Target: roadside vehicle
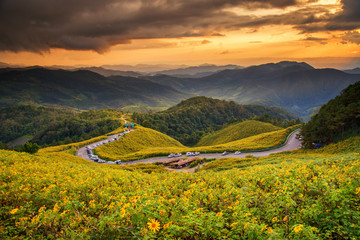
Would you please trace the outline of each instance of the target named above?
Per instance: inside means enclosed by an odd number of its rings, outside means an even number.
[[[225,151],[222,153],[223,156],[229,154],[229,152]]]

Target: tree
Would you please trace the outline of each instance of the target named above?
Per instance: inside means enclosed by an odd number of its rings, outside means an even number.
[[[27,142],[22,146],[21,151],[26,152],[32,154],[36,153],[40,148],[38,144],[34,143]]]

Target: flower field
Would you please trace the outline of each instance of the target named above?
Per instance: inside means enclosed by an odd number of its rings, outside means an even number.
[[[135,131],[129,133],[124,137],[117,141],[96,148],[96,152],[101,158],[111,160],[130,160],[146,158],[156,156],[165,156],[173,152],[179,152],[184,153],[189,151],[208,152],[216,152],[242,150],[254,150],[270,148],[277,146],[283,143],[286,137],[291,131],[293,127],[276,131],[265,133],[231,142],[217,145],[196,147],[191,148],[183,146],[182,144],[166,135],[151,129],[142,127],[138,127]]]
[[[244,169],[236,168],[225,171],[201,171],[194,174],[167,172],[161,167],[150,164],[147,170],[143,171],[144,166],[124,168],[120,166],[95,164],[65,153],[40,153],[36,155],[0,150],[0,239],[13,239],[360,239],[360,166],[359,145],[355,143],[352,147],[336,154],[329,150],[302,152],[296,159],[296,153],[285,153],[280,158],[278,164],[256,165]],[[295,159],[290,162],[282,158],[292,154]],[[277,158],[277,154],[269,157]]]
[[[262,122],[254,120],[247,120],[242,122],[233,124],[213,133],[204,136],[200,140],[197,146],[205,146],[216,145],[230,142],[257,135],[262,133],[275,131],[277,130],[281,130],[282,128],[273,125],[269,123]]]

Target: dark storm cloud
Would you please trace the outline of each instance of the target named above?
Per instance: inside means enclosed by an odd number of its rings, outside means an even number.
[[[258,27],[270,24],[284,24],[293,25],[305,32],[312,28],[316,30],[325,28],[326,23],[330,29],[332,16],[328,15],[321,18],[314,17],[317,12],[326,10],[313,8],[307,11],[307,7],[300,12],[288,13],[281,15],[261,17],[251,16],[239,16],[226,9],[233,7],[240,7],[252,10],[270,8],[283,8],[296,5],[305,6],[305,1],[289,0],[101,0],[5,0],[0,0],[0,51],[28,51],[41,52],[56,48],[80,50],[94,50],[98,52],[103,52],[113,45],[129,42],[134,39],[189,37],[194,36],[223,36],[225,31],[238,29],[244,27]],[[359,6],[358,0],[343,0],[344,6],[344,12],[336,17],[341,21],[350,20],[354,22],[358,21],[358,12],[352,8]],[[313,2],[317,0],[309,0],[306,2]]]

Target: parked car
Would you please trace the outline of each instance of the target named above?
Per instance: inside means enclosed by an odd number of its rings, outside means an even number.
[[[98,159],[98,163],[106,163],[106,161],[101,159]]]
[[[174,153],[170,153],[172,154],[168,155],[168,158],[172,158],[176,156],[175,155]]]
[[[192,152],[187,152],[186,155],[186,156],[190,157],[188,156],[194,156],[194,153]]]
[[[113,163],[117,164],[121,164],[121,160],[117,160]]]
[[[200,152],[196,152],[195,151],[194,156],[196,156],[200,155]]]
[[[236,151],[234,154],[238,155],[242,153],[240,151]]]
[[[229,152],[225,151],[222,153],[223,156],[229,154]]]
[[[183,155],[181,153],[178,153],[174,154],[174,157],[181,157]]]

